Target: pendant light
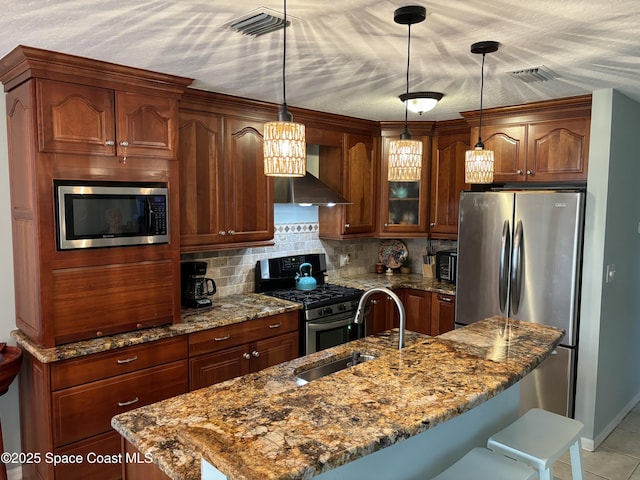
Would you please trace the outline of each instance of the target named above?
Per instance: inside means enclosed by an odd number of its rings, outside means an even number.
[[[405,101],[405,122],[404,129],[399,140],[394,140],[389,143],[388,172],[387,176],[389,181],[419,181],[421,178],[422,156],[422,141],[412,140],[409,132],[407,123],[408,113],[408,101]],[[410,53],[411,25],[424,21],[426,17],[426,8],[419,6],[405,6],[397,9],[394,13],[394,21],[399,24],[408,25],[407,67],[406,78],[406,91],[405,95],[409,96],[409,77]]]
[[[282,76],[283,94],[283,102],[280,107],[278,115],[278,121],[265,123],[264,128],[263,146],[264,158],[264,172],[265,176],[288,177],[303,177],[306,172],[306,149],[305,126],[299,123],[293,123],[291,114],[288,110],[286,100],[286,81],[285,77],[286,65],[286,37],[287,19],[286,0],[284,0],[284,22]]]
[[[486,150],[482,141],[482,120],[483,102],[484,72],[485,54],[497,51],[500,44],[495,41],[484,41],[471,44],[471,53],[478,54],[482,54],[480,108],[480,114],[478,136],[478,141],[475,145],[473,150],[466,151],[465,160],[465,183],[474,184],[488,184],[493,182],[494,164],[494,152],[490,150]]]

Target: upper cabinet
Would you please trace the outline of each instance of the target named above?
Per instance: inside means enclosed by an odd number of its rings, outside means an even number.
[[[431,138],[434,122],[414,122],[408,126],[414,140],[422,141],[423,146],[423,165],[421,179],[413,182],[388,182],[388,154],[390,141],[399,139],[404,127],[404,123],[396,122],[385,122],[382,126],[382,140],[380,178],[380,213],[378,237],[425,237],[429,229],[429,191]]]
[[[482,139],[486,148],[495,152],[494,183],[531,182],[583,182],[587,180],[588,153],[591,115],[591,95],[534,103],[519,106],[490,109],[483,111]],[[463,115],[472,127],[470,139],[473,145],[477,140],[478,132],[479,112],[464,112]]]
[[[319,179],[352,203],[344,205],[338,205],[331,207],[323,206],[319,208],[319,232],[320,238],[341,239],[373,236],[376,228],[378,174],[377,149],[378,142],[374,136],[352,133],[325,133],[321,136],[319,131],[313,128],[310,133],[323,140],[323,144],[320,144]],[[336,149],[336,142],[339,138],[342,148]],[[309,143],[314,143],[308,138]]]
[[[218,96],[205,92],[189,91],[181,102],[179,113],[179,150],[180,172],[181,252],[191,252],[272,244],[274,232],[273,219],[273,181],[264,175],[262,135],[263,124],[271,117],[266,112],[263,118],[257,116],[245,117],[226,109]]]
[[[469,140],[469,128],[463,120],[452,120],[454,121],[438,122],[433,140],[433,145],[431,161],[431,195],[430,218],[430,233],[433,238],[455,239],[457,235],[459,199],[460,192],[469,187],[464,181],[464,168],[465,152],[470,149]]]

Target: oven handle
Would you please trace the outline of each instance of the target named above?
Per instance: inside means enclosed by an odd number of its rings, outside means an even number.
[[[353,317],[348,317],[341,320],[333,320],[315,321],[311,321],[307,322],[308,327],[314,331],[321,331],[328,330],[348,325],[354,323]]]

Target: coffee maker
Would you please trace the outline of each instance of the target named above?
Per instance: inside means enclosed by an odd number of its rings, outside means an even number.
[[[199,308],[211,306],[212,302],[209,297],[216,293],[216,286],[213,279],[205,277],[207,268],[207,262],[190,261],[181,263],[181,299],[182,307],[189,308]]]

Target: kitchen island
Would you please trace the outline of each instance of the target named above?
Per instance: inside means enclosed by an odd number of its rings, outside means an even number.
[[[551,353],[564,333],[554,328],[493,317],[475,324],[437,337],[408,333],[405,349],[397,350],[397,331],[366,338],[307,356],[268,369],[134,410],[114,417],[112,425],[126,441],[173,479],[195,480],[201,478],[201,459],[213,478],[246,479],[281,479],[308,478],[348,467],[384,451],[398,443],[444,426],[497,400]],[[355,350],[377,358],[302,385],[296,379],[296,374],[348,354]],[[503,416],[504,401],[489,414],[498,417]],[[510,395],[506,401],[517,405],[517,396]]]

